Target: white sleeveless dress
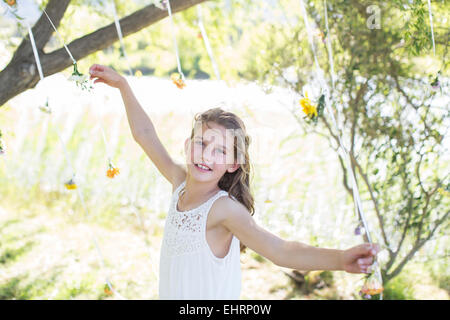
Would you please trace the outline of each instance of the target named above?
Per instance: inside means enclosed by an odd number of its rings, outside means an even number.
[[[191,210],[181,212],[177,210],[177,206],[180,192],[185,185],[185,180],[173,193],[169,210],[166,218],[160,256],[159,299],[200,299],[204,300],[213,299],[236,300],[240,298],[241,285],[240,242],[234,235],[227,255],[223,258],[216,257],[209,247],[206,238],[206,223],[208,214],[214,201],[223,196],[228,196],[228,192],[221,190],[201,205]]]

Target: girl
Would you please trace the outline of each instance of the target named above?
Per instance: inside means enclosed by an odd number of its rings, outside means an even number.
[[[239,299],[241,287],[240,253],[246,246],[280,266],[300,270],[341,270],[351,273],[366,273],[379,249],[378,245],[362,244],[346,250],[319,248],[298,242],[284,240],[257,225],[252,216],[254,212],[254,200],[251,194],[249,181],[250,169],[248,150],[250,139],[246,133],[244,123],[234,114],[217,108],[209,110],[195,117],[195,124],[184,145],[187,158],[185,166],[175,163],[161,143],[151,121],[136,99],[126,79],[108,67],[96,64],[90,67],[90,74],[95,83],[103,83],[119,89],[125,106],[128,120],[134,139],[143,149],[164,177],[171,183],[173,192],[170,207],[166,219],[160,256],[159,299]]]

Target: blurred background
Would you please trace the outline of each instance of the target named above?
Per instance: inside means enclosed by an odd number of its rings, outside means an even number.
[[[126,59],[118,42],[78,60],[78,70],[86,74],[93,62],[110,66],[125,75],[141,104],[150,116],[164,145],[177,161],[184,163],[183,142],[189,136],[194,114],[218,106],[235,113],[242,118],[252,139],[249,156],[253,166],[251,183],[256,209],[254,217],[262,227],[283,238],[322,247],[344,249],[368,240],[354,231],[361,222],[354,209],[348,163],[338,149],[337,131],[327,111],[320,112],[317,122],[306,119],[299,102],[306,90],[313,104],[319,105],[323,89],[313,67],[315,62],[308,38],[314,43],[317,60],[332,91],[332,106],[348,147],[373,242],[379,243],[383,250],[379,256],[385,290],[384,299],[448,299],[450,290],[449,237],[450,180],[448,67],[449,3],[432,0],[434,31],[431,35],[427,0],[377,2],[348,0],[324,1],[305,1],[310,33],[304,24],[301,0],[259,1],[222,0],[201,2],[202,19],[220,75],[218,79],[199,27],[198,7],[191,7],[173,16],[181,64],[187,86],[180,91],[169,78],[177,69],[171,24],[168,17],[124,38]],[[8,95],[0,109],[0,144],[4,151],[0,156],[0,299],[116,299],[105,288],[106,275],[120,295],[130,299],[158,299],[159,255],[163,230],[172,190],[132,137],[119,91],[98,83],[89,92],[68,81],[72,67],[56,72],[20,94]],[[242,256],[242,299],[362,299],[358,293],[366,276],[325,271],[303,272],[281,268],[247,248]],[[110,1],[78,0],[70,2],[57,29],[67,44],[114,21]],[[21,75],[2,77],[14,61],[13,57],[27,33],[23,20],[20,24],[8,11],[4,0],[0,19],[0,89],[21,80]],[[20,11],[33,24],[50,1],[17,1]],[[120,19],[158,1],[119,1],[115,2]],[[73,174],[72,165],[88,211],[84,209],[78,192],[64,187]],[[47,54],[63,46],[55,32],[42,50]],[[121,173],[113,179],[106,178],[108,155]],[[106,265],[102,264],[91,237],[97,238]],[[50,116],[39,109],[47,104],[53,110]],[[329,27],[325,20],[325,2]],[[435,40],[435,55],[431,38]]]

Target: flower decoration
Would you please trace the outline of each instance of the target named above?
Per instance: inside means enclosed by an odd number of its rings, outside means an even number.
[[[199,39],[203,39],[202,33],[200,32],[198,32],[197,37]]]
[[[73,72],[71,76],[68,80],[73,81],[75,82],[77,86],[80,86],[82,90],[88,90],[93,89],[92,85],[90,85],[89,81],[89,77],[88,75],[84,75],[79,72],[77,67],[77,63],[75,63],[73,64],[74,68]]]
[[[183,89],[186,85],[182,77],[179,73],[174,73],[171,75],[171,79],[174,84],[180,89]]]
[[[66,181],[65,186],[68,190],[72,190],[77,188],[77,186],[75,182],[74,178],[72,178],[67,182]]]
[[[441,73],[440,70],[432,81],[431,83],[431,87],[433,91],[437,91],[441,90],[441,84],[439,78],[439,77]]]
[[[119,48],[120,56],[120,58],[125,58],[125,52],[123,47],[121,45]]]
[[[168,8],[168,1],[166,0],[156,0],[155,6],[161,9],[162,10],[167,10]]]
[[[365,297],[363,298],[370,299],[374,295],[380,294],[382,293],[384,289],[380,282],[378,280],[375,274],[376,273],[372,271],[372,272],[366,279],[362,288],[361,289],[360,293]],[[371,267],[371,270],[375,269]]]
[[[317,36],[321,39],[323,43],[325,43],[327,35],[327,31],[324,32],[320,30],[317,32]]]
[[[10,11],[18,20],[23,20],[23,18],[21,17],[16,13],[18,8],[17,9],[18,4],[16,0],[3,0],[3,2],[7,4],[10,8],[9,12]]]
[[[50,109],[49,104],[48,97],[45,104],[46,105],[40,105],[39,108],[42,112],[49,114],[51,114],[51,107]]]
[[[113,166],[111,162],[109,162],[109,167],[106,174],[108,178],[113,178],[120,173],[119,169]]]
[[[113,293],[110,288],[108,284],[105,284],[104,287],[104,292],[107,296],[111,296]]]
[[[135,72],[135,76],[139,78],[143,76],[142,72],[140,70],[136,70]]]
[[[312,104],[310,99],[309,99],[307,91],[305,91],[305,95],[304,98],[300,99],[300,105],[302,106],[303,110],[307,117],[311,118],[311,119],[318,115],[316,107]]]
[[[311,121],[315,124],[317,123],[318,117],[322,115],[323,110],[325,106],[325,96],[322,94],[319,99],[317,107],[312,103],[308,96],[308,94],[306,90],[305,92],[305,96],[299,101],[302,108],[302,111],[307,115],[303,118],[305,118],[309,121]]]
[[[362,229],[361,225],[359,225],[355,228],[354,233],[356,235],[361,235],[362,231],[361,229]]]

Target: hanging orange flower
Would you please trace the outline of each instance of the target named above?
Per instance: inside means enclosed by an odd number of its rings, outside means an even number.
[[[109,167],[106,174],[107,174],[107,177],[112,179],[113,178],[120,173],[119,169],[115,167],[110,163],[109,162]]]
[[[108,284],[105,284],[104,289],[104,293],[109,296],[111,296],[113,293],[110,288]]]
[[[174,73],[171,75],[171,79],[176,86],[180,89],[183,89],[186,85],[184,81],[179,73]]]
[[[4,0],[4,2],[6,2],[9,6],[13,6],[16,5],[16,1],[14,0]]]
[[[303,110],[303,111],[308,117],[312,119],[318,115],[316,107],[313,105],[308,97],[308,94],[305,90],[305,97],[301,99],[300,100],[300,105],[302,106]]]
[[[365,298],[371,299],[371,296],[382,293],[384,289],[380,282],[378,280],[375,275],[375,273],[372,273],[365,281],[365,282],[361,290],[361,293],[365,294]]]

